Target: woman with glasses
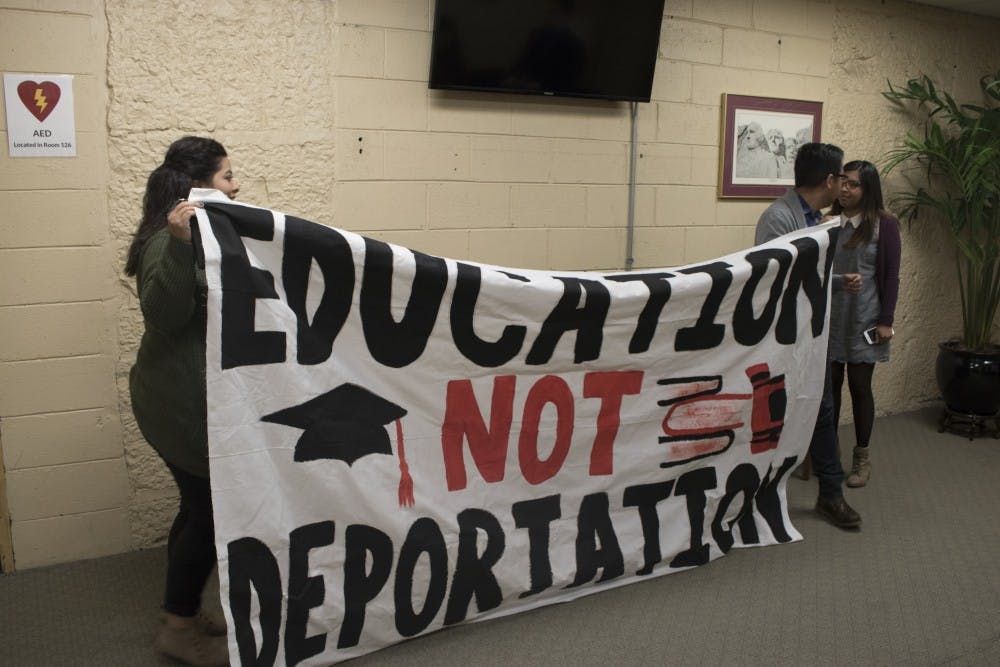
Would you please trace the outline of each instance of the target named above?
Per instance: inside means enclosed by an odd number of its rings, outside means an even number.
[[[855,294],[842,291],[832,293],[830,324],[829,355],[832,366],[835,413],[839,422],[843,382],[846,373],[853,408],[856,443],[853,454],[853,466],[846,483],[850,487],[866,486],[870,476],[870,438],[874,422],[875,408],[872,390],[872,377],[875,363],[888,361],[890,341],[895,333],[892,326],[898,293],[901,246],[898,220],[885,210],[878,171],[872,163],[865,161],[851,161],[844,166],[840,192],[831,212],[841,216],[842,225],[833,267],[833,273],[856,273],[862,276],[861,290]]]

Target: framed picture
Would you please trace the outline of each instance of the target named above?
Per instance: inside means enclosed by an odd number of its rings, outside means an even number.
[[[794,184],[794,163],[797,147],[804,143],[820,141],[823,103],[819,102],[739,95],[722,94],[722,143],[720,154],[719,198],[777,198]]]

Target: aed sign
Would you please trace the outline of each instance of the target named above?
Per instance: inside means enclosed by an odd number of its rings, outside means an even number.
[[[30,74],[3,73],[9,150],[10,157],[74,157],[77,153],[76,145],[72,75]]]

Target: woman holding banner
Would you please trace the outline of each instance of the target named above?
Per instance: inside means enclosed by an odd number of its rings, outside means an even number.
[[[870,478],[869,442],[874,423],[875,409],[872,387],[874,364],[889,359],[889,342],[895,333],[892,327],[898,293],[901,246],[898,221],[884,209],[880,179],[876,167],[868,161],[852,161],[845,164],[839,197],[830,212],[841,215],[843,225],[834,262],[833,273],[861,273],[863,286],[858,294],[836,292],[832,295],[829,353],[833,373],[835,412],[839,422],[843,381],[846,373],[853,408],[856,443],[853,454],[853,467],[845,483],[851,487],[865,486]]]
[[[180,491],[180,506],[168,537],[166,585],[163,622],[153,645],[157,651],[191,665],[229,665],[224,623],[201,612],[201,593],[216,563],[207,445],[205,378],[205,307],[206,287],[204,269],[197,267],[192,242],[191,220],[199,204],[185,200],[192,187],[214,188],[234,199],[238,189],[225,148],[213,139],[188,136],[171,143],[163,162],[148,177],[141,220],[128,252],[125,273],[135,278],[145,328],[130,379],[131,406],[140,430],[166,464]]]

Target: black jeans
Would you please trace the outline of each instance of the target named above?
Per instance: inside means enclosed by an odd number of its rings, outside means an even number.
[[[809,449],[809,453],[813,469],[819,484],[819,497],[827,499],[835,499],[843,495],[842,485],[844,477],[844,473],[840,458],[839,444],[837,432],[837,419],[832,388],[832,365],[827,361],[826,366],[824,388],[815,426]]]
[[[216,563],[212,506],[209,479],[193,475],[167,463],[180,491],[180,507],[169,534],[167,551],[168,555],[164,611],[180,616],[195,616],[201,605],[201,593]]]

